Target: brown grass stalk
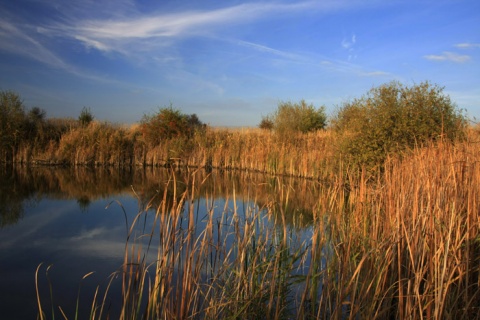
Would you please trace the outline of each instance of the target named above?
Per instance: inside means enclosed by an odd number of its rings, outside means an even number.
[[[155,225],[148,234],[133,227],[140,223],[143,209],[130,226],[122,272],[123,294],[122,318],[173,319],[202,318],[237,318],[358,319],[427,319],[478,318],[480,297],[479,227],[480,167],[480,144],[468,141],[454,143],[441,142],[407,152],[401,156],[389,158],[377,176],[336,165],[327,173],[330,183],[321,185],[312,200],[307,200],[313,211],[310,238],[301,241],[295,237],[296,218],[287,221],[288,211],[297,201],[292,195],[299,192],[308,196],[310,191],[303,184],[282,183],[277,179],[270,184],[257,184],[252,175],[244,175],[239,185],[232,176],[224,182],[206,183],[210,177],[201,176],[200,171],[179,173],[172,170],[156,200],[148,203],[146,211],[155,206]],[[256,150],[266,171],[304,176],[315,175],[320,166],[312,166],[313,158],[300,159],[301,153],[286,155],[294,146],[286,143],[271,146],[275,137],[268,133],[254,132],[246,139],[241,132],[216,131],[207,133],[205,145],[211,145],[200,156],[215,165],[237,167],[258,168],[257,160],[243,154],[243,149],[253,148],[262,141],[269,150]],[[209,191],[203,197],[207,206],[206,217],[199,217],[196,208],[202,187]],[[325,138],[313,135],[301,143],[315,154],[315,143]],[[276,196],[268,198],[261,190],[268,187],[274,188]],[[104,316],[105,297],[96,316]],[[217,203],[220,193],[225,201],[223,206]],[[321,167],[330,162],[323,156]],[[152,250],[155,254],[155,259],[147,258]],[[43,310],[38,297],[39,314]],[[228,192],[219,192],[228,186]]]

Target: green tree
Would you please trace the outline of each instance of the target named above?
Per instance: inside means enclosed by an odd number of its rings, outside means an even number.
[[[152,146],[159,145],[161,141],[181,137],[188,138],[192,137],[196,130],[204,129],[204,124],[201,122],[196,114],[188,115],[170,106],[169,108],[160,108],[158,112],[152,115],[144,115],[141,121],[141,130],[146,143]]]
[[[410,87],[405,86],[397,82],[392,82],[372,89],[365,96],[346,103],[340,108],[332,121],[333,127],[337,133],[341,154],[349,161],[359,166],[364,166],[370,169],[382,164],[389,153],[397,153],[409,148],[420,145],[426,142],[443,138],[452,140],[462,134],[465,120],[461,113],[451,101],[443,92],[443,88],[426,82]]]
[[[0,91],[0,151],[2,154],[3,161],[14,161],[16,152],[19,145],[25,138],[26,130],[26,116],[23,102],[18,94],[12,91]]]
[[[299,103],[283,102],[279,104],[277,110],[265,119],[270,119],[273,123],[273,129],[278,133],[282,135],[287,135],[293,132],[300,132],[305,133],[318,130],[325,128],[327,119],[325,112],[325,107],[321,107],[317,109],[311,104],[308,104],[302,99]]]
[[[78,120],[83,128],[89,125],[94,119],[94,117],[90,109],[90,108],[83,107],[81,112],[78,118]]]

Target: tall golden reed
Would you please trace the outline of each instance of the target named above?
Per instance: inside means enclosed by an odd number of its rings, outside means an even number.
[[[259,194],[246,191],[240,193],[246,198],[240,200],[234,188],[225,197],[235,204],[233,210],[218,204],[214,186],[204,201],[208,214],[201,219],[203,228],[197,226],[198,193],[203,184],[197,172],[185,171],[180,175],[173,173],[158,201],[154,200],[137,216],[127,240],[124,266],[118,273],[122,280],[121,319],[207,319],[251,318],[286,319],[480,319],[480,201],[480,146],[474,134],[466,142],[442,142],[408,152],[400,157],[389,157],[380,175],[370,176],[364,171],[357,173],[337,166],[325,175],[330,177],[329,184],[324,184],[312,209],[314,222],[309,238],[299,239],[284,220],[293,189],[291,185],[278,185],[279,198],[258,205]],[[231,144],[212,148],[204,157],[236,165],[239,155],[233,152],[241,144],[232,132],[211,133],[233,135],[226,140]],[[92,306],[92,319],[106,318],[110,294],[107,287],[102,298],[96,294]],[[308,176],[310,160],[289,165],[282,154],[275,166]],[[141,233],[135,228],[150,206],[155,208],[155,223],[151,229]],[[272,151],[293,150],[294,144],[265,147],[264,161]],[[313,136],[303,143],[314,150],[318,137]],[[239,212],[238,202],[253,203]],[[240,162],[239,166],[254,162],[252,157],[246,162]],[[212,213],[220,206],[221,217]],[[44,312],[39,298],[39,315]],[[257,132],[258,139],[266,133]]]

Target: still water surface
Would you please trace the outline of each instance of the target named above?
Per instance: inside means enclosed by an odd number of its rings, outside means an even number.
[[[175,196],[171,181],[172,176],[168,169],[154,169],[122,171],[112,169],[62,168],[41,168],[0,169],[0,308],[3,319],[34,319],[37,315],[37,304],[35,288],[35,271],[40,264],[39,280],[40,296],[47,310],[51,308],[49,288],[51,284],[56,317],[61,317],[57,309],[60,305],[67,316],[73,318],[77,297],[80,296],[80,315],[87,316],[96,287],[107,284],[110,275],[121,268],[123,262],[127,231],[135,217],[150,203],[152,214],[145,216],[139,226],[139,233],[149,229],[156,207],[162,202],[159,195],[168,194],[169,200],[178,197],[182,190],[187,190],[187,184],[182,184],[192,172],[176,172],[177,190]],[[297,234],[299,239],[308,239],[311,227],[312,211],[319,187],[315,181],[273,177],[260,174],[213,171],[209,173],[197,171],[195,188],[200,189],[198,198],[185,206],[194,205],[198,232],[202,231],[202,219],[210,207],[220,218],[224,213],[246,212],[252,208],[261,209],[272,203],[284,207],[283,214],[290,229]],[[120,284],[114,282],[110,291],[120,290]],[[112,307],[117,302],[113,293],[110,298]],[[90,271],[95,273],[82,280]],[[113,307],[111,314],[116,315]]]

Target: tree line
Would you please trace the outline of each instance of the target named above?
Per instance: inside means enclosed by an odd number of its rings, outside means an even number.
[[[372,89],[363,96],[344,103],[336,109],[332,116],[327,117],[325,106],[316,107],[302,99],[299,103],[287,102],[280,102],[275,111],[263,117],[257,127],[277,136],[276,142],[287,141],[293,137],[321,130],[330,130],[335,136],[335,151],[342,160],[359,167],[375,168],[382,164],[390,153],[400,153],[410,148],[440,139],[454,140],[462,136],[467,123],[466,118],[463,114],[444,92],[442,87],[425,82],[411,86],[406,86],[398,82],[390,82]],[[28,162],[32,157],[58,147],[63,139],[59,153],[65,153],[65,158],[78,159],[73,162],[88,162],[88,155],[81,159],[77,156],[72,155],[76,148],[83,145],[92,152],[109,149],[103,158],[109,158],[113,152],[119,158],[125,159],[127,151],[141,153],[168,144],[176,149],[175,156],[181,157],[183,153],[196,146],[191,143],[192,139],[205,139],[206,132],[211,129],[200,120],[196,114],[186,114],[172,106],[160,108],[155,113],[144,115],[137,127],[130,131],[105,123],[96,122],[90,109],[84,107],[77,119],[48,119],[44,109],[35,106],[27,111],[19,94],[8,90],[0,92],[0,161],[5,163]],[[87,136],[94,131],[105,136],[105,142]],[[207,145],[214,146],[222,143],[213,141],[205,141]],[[122,160],[129,164],[133,161]]]

